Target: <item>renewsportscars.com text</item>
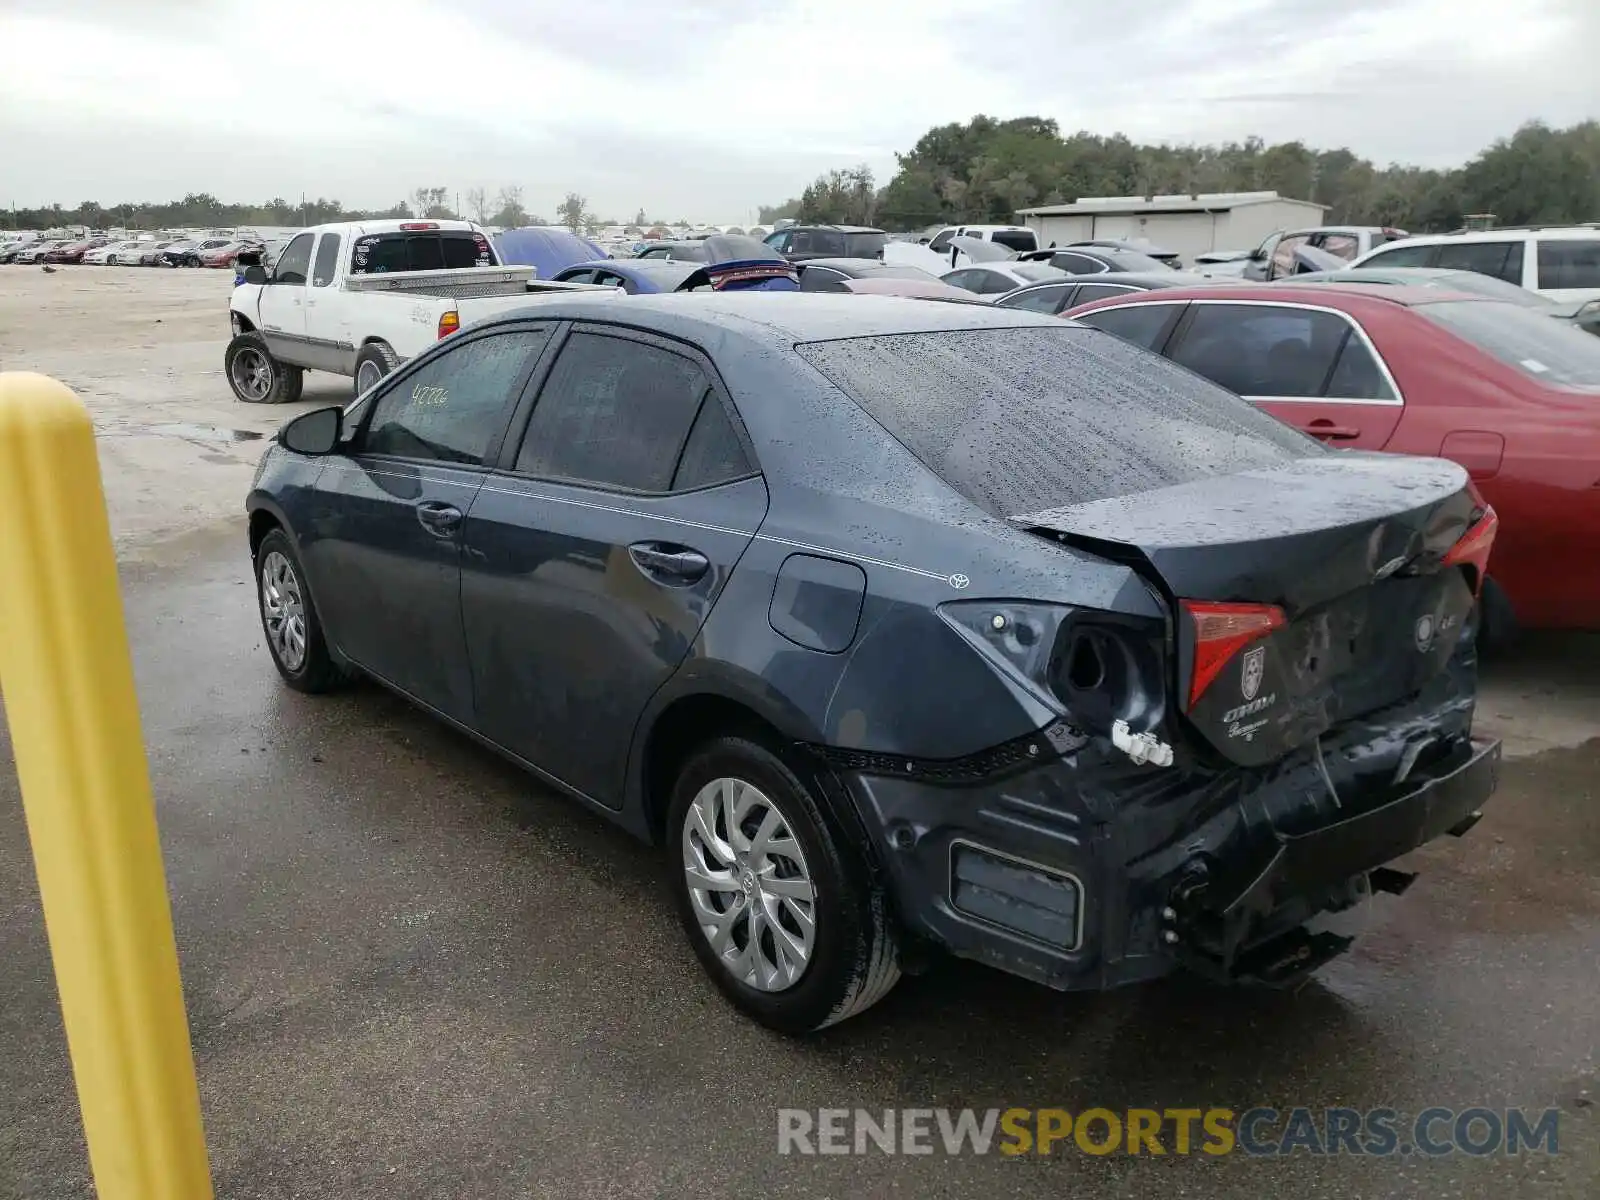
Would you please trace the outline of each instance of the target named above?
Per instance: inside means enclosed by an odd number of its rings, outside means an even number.
[[[778,1109],[778,1152],[785,1155],[946,1154],[1048,1155],[1055,1153],[1218,1156],[1242,1153],[1254,1157],[1309,1155],[1408,1156],[1558,1154],[1559,1110],[1428,1107],[1410,1116],[1393,1109],[1297,1108],[1282,1111],[1264,1107],[1239,1111],[1223,1108],[1163,1109],[945,1109]]]

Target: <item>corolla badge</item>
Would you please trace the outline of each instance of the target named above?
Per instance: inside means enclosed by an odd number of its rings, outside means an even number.
[[[1254,700],[1260,689],[1264,674],[1265,647],[1257,647],[1247,651],[1242,658],[1241,673],[1241,694],[1246,701]]]

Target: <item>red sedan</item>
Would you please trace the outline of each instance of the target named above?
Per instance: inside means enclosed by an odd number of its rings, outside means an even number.
[[[1288,423],[1336,447],[1438,456],[1464,465],[1501,520],[1484,607],[1491,636],[1517,625],[1534,628],[1600,628],[1600,340],[1517,304],[1433,289],[1276,283],[1268,285],[1182,288],[1138,293],[1082,305],[1062,314],[1120,335],[1214,380]]]

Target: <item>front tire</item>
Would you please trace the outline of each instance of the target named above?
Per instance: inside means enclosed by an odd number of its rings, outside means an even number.
[[[363,347],[356,360],[354,378],[354,393],[358,398],[401,365],[401,359],[388,343],[376,340]]]
[[[770,749],[742,737],[716,738],[693,754],[679,774],[669,811],[667,845],[673,891],[685,931],[705,970],[733,1004],[762,1024],[785,1034],[809,1033],[854,1016],[884,997],[900,978],[899,957],[884,891],[870,879],[864,849],[853,844],[829,817],[816,792]]]
[[[290,687],[309,694],[330,691],[347,681],[348,675],[330,654],[305,579],[301,564],[290,540],[280,528],[268,532],[257,549],[255,565],[258,603],[265,639],[276,669]]]
[[[255,331],[248,331],[232,337],[225,351],[225,373],[236,398],[243,403],[262,404],[290,403],[299,398],[303,387],[303,371],[299,367],[279,362],[271,354],[262,335]]]

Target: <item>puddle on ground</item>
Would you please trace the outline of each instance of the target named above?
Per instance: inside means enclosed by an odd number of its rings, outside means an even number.
[[[215,426],[181,423],[172,423],[144,426],[133,426],[99,431],[102,436],[127,436],[154,435],[214,442],[239,442],[261,440],[269,435],[261,432],[232,429]]]

